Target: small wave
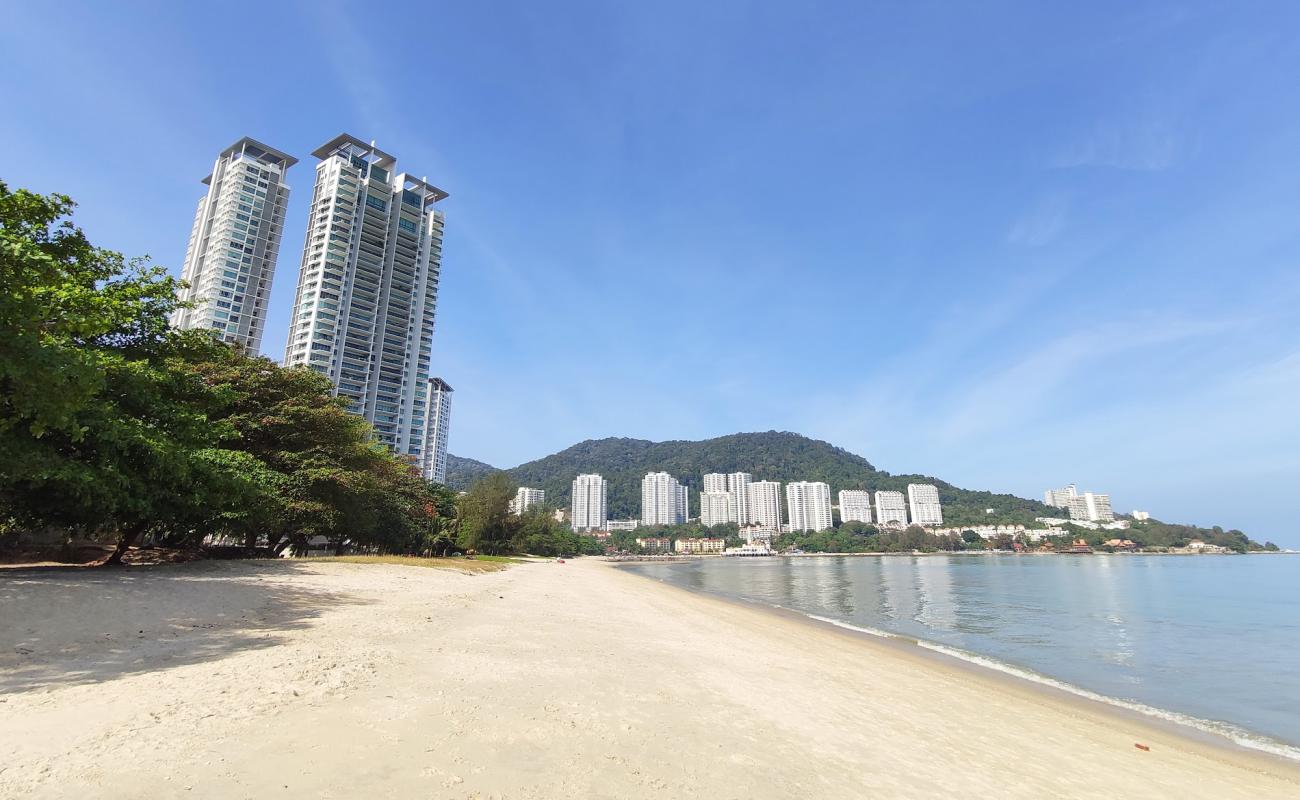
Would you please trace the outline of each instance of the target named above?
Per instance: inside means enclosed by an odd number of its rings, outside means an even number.
[[[908,638],[879,629],[864,627],[851,624],[835,619],[798,611],[808,618],[839,627],[882,638],[893,639],[906,639]],[[782,608],[780,605],[775,607]]]
[[[1115,698],[1095,692],[1004,662],[957,648],[921,640],[914,640],[918,646],[1042,685],[1046,685],[1078,696],[1112,705],[1223,737],[1241,746],[1265,752],[1300,762],[1300,748],[1259,735],[1229,723],[1204,719],[1147,705],[1139,702]]]

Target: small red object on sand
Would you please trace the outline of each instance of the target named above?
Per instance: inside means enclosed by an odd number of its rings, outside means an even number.
[[[566,560],[562,559],[557,559],[557,563],[564,564]]]
[[[1149,752],[1151,748],[1147,745],[1139,743],[1135,743],[1135,747],[1140,750]]]

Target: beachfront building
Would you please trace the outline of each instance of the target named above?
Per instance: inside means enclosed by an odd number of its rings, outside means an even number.
[[[871,493],[866,490],[841,490],[838,495],[840,519],[842,523],[854,521],[868,523],[872,522],[871,507]]]
[[[800,481],[788,483],[785,490],[790,531],[819,531],[833,528],[830,492],[828,483]]]
[[[444,217],[434,205],[449,195],[423,179],[397,171],[397,158],[353,136],[342,134],[312,152],[319,160],[285,357],[285,366],[306,366],[326,376],[353,411],[372,423],[377,439],[395,452],[423,461],[428,411],[424,378],[428,376],[440,272]]]
[[[422,467],[422,473],[426,480],[442,484],[446,483],[446,478],[449,432],[450,406],[453,389],[442,378],[434,377],[428,379],[424,398],[426,427],[424,438],[425,443]]]
[[[731,517],[731,510],[734,505],[733,495],[728,491],[716,492],[706,491],[700,495],[700,523],[707,527],[728,523],[733,521]]]
[[[1050,489],[1044,492],[1044,503],[1050,506],[1060,508],[1068,508],[1070,500],[1077,496],[1077,489],[1075,484],[1071,484],[1059,489]]]
[[[571,504],[570,519],[572,530],[576,532],[595,530],[605,530],[607,521],[607,482],[600,474],[583,474],[576,477],[571,486]]]
[[[907,492],[912,524],[927,526],[941,525],[943,521],[938,489],[933,484],[909,484]]]
[[[544,504],[545,498],[545,491],[540,489],[527,487],[518,487],[515,498],[509,504],[509,511],[514,514],[519,515],[527,511],[531,506]]]
[[[780,483],[775,481],[749,482],[746,486],[747,523],[774,532],[780,532],[782,515],[781,510]]]
[[[743,472],[736,472],[727,474],[727,489],[732,495],[731,521],[743,525],[752,522],[750,515],[748,495],[748,487],[753,481],[752,474]]]
[[[672,551],[672,541],[667,537],[647,537],[645,538],[636,538],[635,542],[638,548],[647,553],[666,553]]]
[[[722,554],[725,549],[725,539],[713,537],[707,538],[687,538],[677,539],[674,543],[674,551],[681,554],[701,555],[706,554]]]
[[[640,526],[640,521],[635,519],[630,519],[626,520],[607,520],[606,529],[611,532],[620,531],[631,531],[636,529]]]
[[[251,355],[259,352],[290,190],[285,181],[288,169],[298,160],[246,136],[219,153],[210,174],[201,182],[209,188],[197,206],[181,277],[189,286],[178,291],[180,301],[196,303],[194,307],[174,310],[170,322],[177,328],[210,330],[221,340],[238,346]]]
[[[645,474],[642,484],[642,511],[641,520],[643,525],[670,525],[684,523],[687,519],[687,488],[666,472],[658,472]]]
[[[1111,507],[1109,495],[1085,492],[1069,499],[1067,507],[1071,519],[1076,521],[1109,522],[1115,518]]]
[[[876,518],[879,525],[887,527],[905,527],[907,523],[907,515],[905,499],[901,492],[889,490],[880,490],[875,493],[876,505]]]

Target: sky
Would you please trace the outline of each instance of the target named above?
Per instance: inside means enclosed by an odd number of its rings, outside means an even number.
[[[1277,3],[610,3],[28,3],[0,0],[0,178],[15,186],[72,195],[91,241],[180,271],[195,207],[217,152],[246,134],[299,157],[262,351],[281,360],[296,283],[317,147],[344,131],[375,142],[408,171],[450,192],[432,371],[455,387],[450,451],[507,467],[591,438],[700,439],[739,431],[791,430],[843,446],[889,471],[933,474],[958,485],[1033,496],[1069,482],[1171,521],[1242,528],[1255,537],[1300,548],[1300,5]]]

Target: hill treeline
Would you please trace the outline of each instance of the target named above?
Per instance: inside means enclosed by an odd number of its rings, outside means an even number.
[[[505,470],[517,484],[546,490],[547,503],[560,508],[568,506],[572,479],[579,473],[596,472],[608,479],[610,518],[634,518],[640,515],[640,490],[642,477],[650,471],[666,471],[691,488],[691,515],[698,515],[702,475],[711,472],[750,472],[756,480],[775,480],[784,483],[801,480],[824,481],[830,485],[833,503],[840,489],[896,490],[905,492],[908,483],[932,483],[938,487],[947,525],[1005,522],[1032,524],[1035,517],[1060,514],[1058,510],[1035,501],[1009,495],[960,488],[934,477],[919,475],[895,475],[876,468],[867,459],[830,444],[793,433],[772,431],[729,435],[701,441],[653,442],[625,437],[585,441],[550,456]],[[450,457],[447,481],[452,488],[464,489],[494,469],[482,462]]]

